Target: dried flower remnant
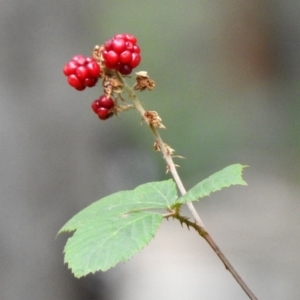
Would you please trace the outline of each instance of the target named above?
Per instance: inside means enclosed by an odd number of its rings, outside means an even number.
[[[155,84],[154,80],[150,79],[146,71],[141,71],[136,73],[136,82],[134,86],[133,87],[134,90],[138,90],[142,91],[146,89],[151,90],[153,90],[155,86]]]
[[[109,96],[113,94],[114,93],[122,93],[123,89],[123,85],[118,79],[111,75],[106,75],[104,80],[103,81],[103,89],[106,95],[107,94]]]
[[[146,111],[144,114],[145,119],[148,121],[149,125],[153,127],[154,128],[161,128],[165,129],[165,127],[161,122],[162,120],[157,113],[158,112],[152,111]]]

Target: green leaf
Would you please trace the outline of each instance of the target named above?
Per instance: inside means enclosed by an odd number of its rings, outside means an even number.
[[[65,261],[76,277],[80,277],[100,270],[105,271],[119,262],[127,260],[148,244],[155,234],[163,219],[162,215],[156,212],[150,212],[144,210],[166,208],[171,207],[175,202],[177,198],[177,193],[175,185],[171,179],[166,181],[148,183],[142,185],[131,191],[124,191],[113,194],[95,202],[77,214],[63,226],[59,233],[71,231],[75,231],[72,237],[69,238],[64,249],[65,257]]]
[[[114,266],[119,262],[125,262],[150,242],[157,230],[163,219],[162,214],[147,212],[135,213],[122,217],[117,217],[103,221],[95,220],[87,226],[83,226],[74,233],[73,237],[69,238],[64,250],[65,256],[65,261],[76,277],[81,277],[100,270],[105,271]]]
[[[226,187],[233,185],[247,185],[245,181],[242,178],[242,172],[245,167],[239,164],[235,164],[229,166],[205,179],[199,183],[191,189],[183,196],[179,198],[176,202],[182,204],[187,202],[194,201],[209,195],[213,192],[218,191]]]

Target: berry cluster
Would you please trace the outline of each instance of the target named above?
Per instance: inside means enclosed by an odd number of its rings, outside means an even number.
[[[113,112],[112,112],[115,105],[115,104],[112,98],[105,96],[107,95],[101,95],[100,98],[94,101],[93,102],[91,106],[93,110],[98,116],[101,120],[105,120],[113,116]]]
[[[129,34],[118,34],[104,43],[104,49],[102,54],[104,61],[105,66],[109,69],[114,69],[118,71],[123,75],[127,75],[131,73],[133,68],[137,67],[141,61],[140,50],[139,46],[137,44],[137,38]]]
[[[117,34],[105,42],[104,46],[95,46],[93,53],[93,57],[85,57],[82,55],[75,55],[68,63],[64,65],[63,72],[67,77],[69,85],[80,91],[84,90],[87,87],[94,87],[101,76],[104,82],[102,84],[104,88],[106,83],[108,83],[112,73],[108,69],[116,70],[123,75],[129,75],[141,62],[140,48],[137,44],[137,39],[133,35],[127,34]],[[91,106],[93,110],[101,120],[105,120],[111,117],[118,112],[121,111],[117,104],[110,96],[102,95],[98,99],[94,100]],[[114,97],[114,88],[109,92]]]
[[[100,67],[98,63],[91,57],[85,57],[81,55],[76,55],[66,64],[63,69],[63,73],[68,77],[68,82],[71,86],[80,91],[84,90],[87,87],[93,87],[97,83],[100,72]]]

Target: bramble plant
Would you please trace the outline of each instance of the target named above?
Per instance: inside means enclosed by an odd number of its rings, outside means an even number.
[[[91,104],[92,109],[102,121],[131,109],[136,109],[141,115],[142,119],[149,127],[155,139],[154,146],[155,151],[161,152],[166,162],[166,170],[172,174],[173,179],[143,184],[132,190],[118,192],[100,199],[78,213],[63,226],[59,232],[74,232],[73,236],[69,238],[64,248],[65,262],[72,271],[75,277],[81,277],[99,271],[105,271],[113,267],[119,262],[125,262],[147,245],[154,236],[163,220],[171,218],[176,219],[182,224],[186,224],[188,228],[193,227],[199,235],[205,239],[224,264],[226,269],[230,272],[250,299],[257,299],[223,254],[208,232],[192,203],[202,198],[231,185],[247,185],[242,178],[242,172],[245,166],[238,164],[231,165],[203,180],[188,191],[186,191],[173,161],[175,151],[163,141],[159,133],[159,129],[165,128],[157,112],[153,111],[146,111],[136,95],[135,91],[153,90],[155,83],[145,71],[136,73],[135,84],[130,88],[125,79],[139,64],[141,60],[140,48],[135,37],[129,34],[117,34],[100,46],[95,46],[91,57],[76,55],[63,67],[63,72],[68,78],[68,83],[77,90],[81,91],[88,87],[94,87],[98,81],[102,81],[103,94]],[[185,203],[191,213],[192,218],[181,215],[180,209]],[[125,94],[133,103],[129,105],[124,98]],[[181,195],[176,194],[178,189]]]

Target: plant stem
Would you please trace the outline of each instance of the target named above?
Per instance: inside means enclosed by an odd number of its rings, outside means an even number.
[[[170,213],[163,216],[166,218],[172,217],[177,219],[179,220],[181,224],[185,223],[189,229],[191,227],[193,228],[205,239],[224,264],[225,268],[230,272],[244,291],[249,297],[250,299],[254,300],[258,300],[257,298],[243,280],[230,263],[217,245],[212,238],[208,232],[205,232],[203,235],[201,232],[201,228],[195,223],[188,220],[187,218],[180,215],[178,214]]]
[[[179,215],[173,216],[181,221],[180,222],[187,224],[188,227],[192,227],[204,238],[221,260],[225,266],[225,267],[232,275],[236,280],[241,287],[251,300],[259,300],[253,293],[243,280],[230,263],[217,245],[212,238],[206,229],[192,202],[186,202],[187,206],[196,222],[194,223],[185,218],[183,218]],[[179,176],[171,155],[168,151],[157,129],[150,124],[148,120],[145,116],[145,110],[131,87],[125,82],[121,76],[117,76],[122,82],[124,86],[124,90],[128,93],[134,104],[136,108],[139,112],[144,120],[150,128],[155,138],[158,143],[164,158],[167,164],[168,170],[170,171],[179,190],[182,195],[186,194],[186,190]]]
[[[208,232],[202,237],[208,242],[208,243],[221,260],[224,263],[225,267],[232,275],[241,287],[251,300],[258,300],[258,299],[246,284],[244,281],[231,264],[228,260],[214,241]]]

